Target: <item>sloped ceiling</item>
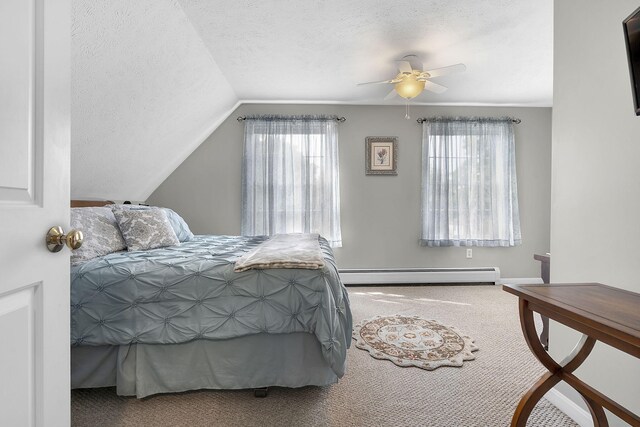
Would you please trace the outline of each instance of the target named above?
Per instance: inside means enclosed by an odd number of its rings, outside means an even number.
[[[72,198],[95,198],[143,200],[210,134],[214,125],[223,118],[236,103],[237,96],[177,2],[170,0],[73,0],[71,78],[71,192]]]
[[[113,0],[109,1],[73,0],[72,53],[72,197],[144,200],[241,102],[293,102],[373,104],[403,103],[402,99],[387,101],[382,100],[392,87],[386,85],[356,86],[358,82],[388,79],[397,73],[393,61],[409,53],[418,54],[428,69],[463,62],[468,68],[465,73],[437,78],[437,82],[450,88],[443,94],[424,93],[412,103],[482,105],[550,106],[552,101],[552,0],[425,0],[421,1],[339,0],[304,1],[292,0]]]

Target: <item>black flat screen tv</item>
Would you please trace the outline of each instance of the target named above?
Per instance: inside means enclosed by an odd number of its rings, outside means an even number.
[[[640,8],[638,8],[627,18],[623,22],[630,75],[635,111],[636,115],[640,115],[640,30]]]

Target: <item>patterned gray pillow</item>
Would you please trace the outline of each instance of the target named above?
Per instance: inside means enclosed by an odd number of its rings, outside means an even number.
[[[126,244],[121,233],[113,213],[111,209],[107,207],[85,207],[83,208],[71,208],[70,223],[71,227],[82,231],[84,235],[84,240],[82,246],[71,253],[71,263],[74,264],[82,263],[94,258],[126,249]]]
[[[147,250],[162,247],[176,245],[180,243],[169,221],[165,212],[161,209],[155,208],[144,210],[113,209],[113,213],[126,243],[128,251]]]
[[[186,222],[181,216],[171,209],[163,207],[158,207],[164,210],[170,223],[180,242],[190,241],[194,236]],[[111,204],[107,206],[113,209],[134,210],[148,210],[155,207],[145,205],[123,204]]]

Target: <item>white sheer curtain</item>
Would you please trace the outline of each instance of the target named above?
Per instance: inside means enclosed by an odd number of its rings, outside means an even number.
[[[521,244],[521,237],[519,217],[513,124],[510,118],[493,119],[487,118],[434,118],[423,121],[422,164],[422,230],[421,245],[426,246],[514,246]]]
[[[318,233],[328,240],[332,247],[341,247],[339,172],[338,161],[338,134],[336,117],[314,116],[261,116],[245,118],[245,126],[242,187],[242,235],[272,235],[280,233]]]

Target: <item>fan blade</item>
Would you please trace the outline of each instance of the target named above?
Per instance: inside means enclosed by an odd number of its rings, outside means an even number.
[[[417,55],[413,54],[403,56],[402,60],[405,61],[409,62],[413,70],[423,70],[423,64],[420,60]]]
[[[442,93],[446,91],[447,87],[444,86],[433,82],[428,80],[426,81],[425,82],[425,89],[435,93]]]
[[[371,82],[359,83],[356,85],[364,85],[377,84],[391,83],[395,83],[399,82],[394,79],[392,79],[390,80],[377,81]]]
[[[444,67],[431,70],[424,71],[429,74],[429,78],[442,76],[460,72],[464,72],[466,70],[466,66],[461,63],[453,65]]]
[[[410,74],[412,74],[413,70],[411,65],[408,61],[404,61],[400,60],[402,61],[397,61],[397,65],[398,69],[401,73]]]
[[[397,93],[395,89],[393,89],[385,96],[384,100],[389,100],[397,96]]]

